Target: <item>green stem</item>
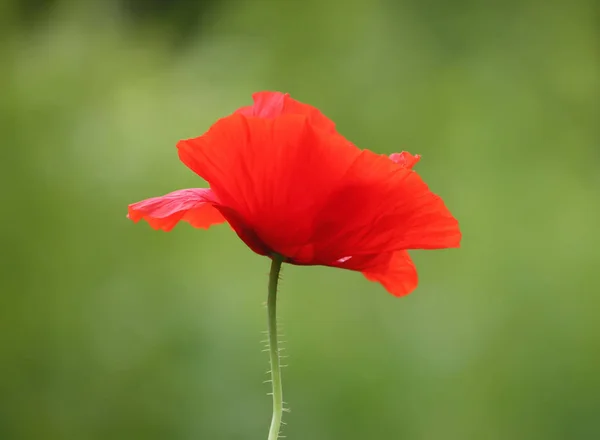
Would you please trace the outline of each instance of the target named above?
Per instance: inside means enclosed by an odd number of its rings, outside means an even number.
[[[273,254],[272,259],[269,278],[267,307],[268,311],[268,323],[269,347],[271,370],[272,393],[273,403],[273,414],[269,433],[268,440],[278,440],[281,423],[283,407],[282,393],[281,370],[278,345],[276,305],[277,288],[283,257],[277,254]]]

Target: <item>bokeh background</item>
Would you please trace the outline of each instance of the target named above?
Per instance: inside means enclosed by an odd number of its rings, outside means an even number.
[[[286,331],[289,368],[284,369],[284,393],[291,410],[284,433],[289,440],[451,439],[521,440],[600,439],[600,251],[600,13],[596,0],[548,1],[395,0],[116,1],[4,0],[0,3],[0,103],[2,210],[0,270],[0,440],[265,439],[272,409],[265,378],[268,357],[262,352],[268,261],[250,252],[225,225],[201,232],[185,224],[166,234],[125,219],[127,204],[177,189],[205,185],[176,158],[175,142],[201,134],[218,118],[250,102],[254,90],[280,90],[322,109],[355,144],[384,154],[405,149],[424,156],[417,170],[459,218],[464,236],[462,250],[412,253],[420,274],[420,288],[410,296],[398,300],[357,273],[314,267],[284,267],[279,313]]]

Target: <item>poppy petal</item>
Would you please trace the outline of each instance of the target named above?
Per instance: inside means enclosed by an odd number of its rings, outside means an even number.
[[[307,116],[310,123],[314,126],[320,129],[331,133],[336,131],[334,122],[322,114],[320,110],[310,105],[302,103],[291,98],[288,93],[272,92],[266,91],[253,94],[254,105],[243,107],[237,110],[234,114],[243,114],[241,115],[263,118],[274,118],[286,114],[295,114]]]
[[[410,293],[416,288],[418,281],[416,269],[407,251],[398,251],[386,253],[369,255],[348,256],[340,259],[327,266],[329,266],[362,272],[365,277],[371,281],[378,282],[390,293],[395,296],[403,296]]]
[[[223,205],[234,211],[243,224],[246,232],[250,231],[270,249],[290,257],[302,246],[309,242],[315,230],[315,220],[341,182],[361,151],[337,133],[327,133],[311,124],[305,115],[285,114],[273,119],[256,118],[235,114],[220,120],[205,134],[197,138],[180,141],[177,145],[182,162],[207,181]]]
[[[378,282],[391,294],[398,297],[407,295],[413,291],[417,286],[418,282],[418,275],[414,264],[407,251],[397,251],[390,254],[386,255],[385,261],[367,270],[363,271],[363,275],[370,281]]]
[[[173,192],[166,195],[145,200],[129,205],[128,217],[135,222],[143,219],[147,221],[153,229],[169,231],[180,221],[186,221],[194,227],[208,229],[211,225],[226,222],[220,211],[213,206],[219,203],[210,188],[196,188],[194,189],[185,189]]]
[[[450,213],[439,196],[432,193],[417,173],[393,162],[386,157],[364,150],[353,164],[344,178],[344,182],[330,199],[323,210],[319,212],[314,241],[318,253],[327,261],[333,261],[348,255],[365,255],[409,249],[435,249],[459,246],[461,236],[457,221]]]

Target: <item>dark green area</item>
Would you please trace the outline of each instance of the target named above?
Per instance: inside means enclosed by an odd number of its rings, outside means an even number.
[[[250,252],[225,225],[204,231],[182,225],[166,235],[125,219],[128,203],[203,183],[177,160],[175,141],[201,134],[218,118],[249,102],[252,91],[283,90],[322,109],[358,146],[386,154],[404,149],[424,156],[417,170],[460,219],[464,235],[462,250],[412,252],[420,273],[420,288],[407,298],[397,299],[356,273],[324,268],[284,266],[279,311],[287,334],[288,368],[284,370],[284,398],[291,408],[284,434],[290,440],[360,440],[383,439],[440,440],[567,440],[600,438],[600,277],[600,18],[595,0],[482,2],[321,0],[208,2],[199,8],[135,12],[114,2],[48,2],[41,12],[7,0],[0,5],[0,181],[2,188],[0,250],[0,440],[266,439],[272,404],[266,394],[267,353],[261,353],[269,261]]]

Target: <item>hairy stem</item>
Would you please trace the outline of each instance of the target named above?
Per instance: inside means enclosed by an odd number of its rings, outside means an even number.
[[[272,259],[269,278],[267,307],[268,311],[268,332],[272,387],[273,413],[268,440],[278,440],[281,423],[283,407],[282,392],[281,371],[278,342],[276,308],[277,288],[283,257],[277,254],[273,254]]]

